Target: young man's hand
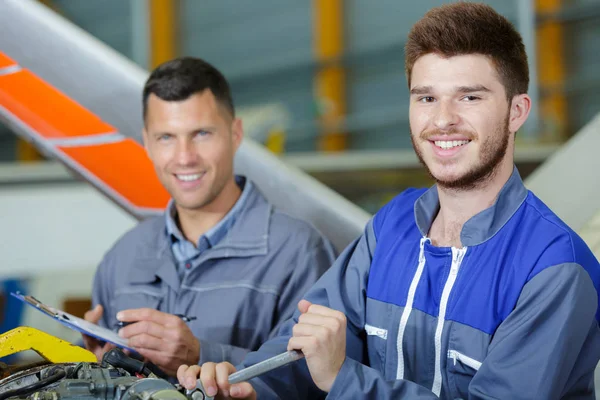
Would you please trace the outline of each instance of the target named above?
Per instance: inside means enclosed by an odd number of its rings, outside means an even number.
[[[346,318],[343,313],[323,306],[312,304],[305,300],[301,300],[297,306],[301,313],[298,324],[293,327],[293,334],[288,343],[288,350],[298,350],[302,351],[306,359],[309,371],[314,382],[322,391],[329,392],[346,358]]]
[[[197,364],[200,358],[200,342],[193,334],[185,322],[177,316],[148,308],[121,310],[117,315],[117,320],[125,322],[132,322],[119,330],[119,336],[128,339],[128,346],[134,348],[137,352],[160,368],[170,376],[175,376],[179,367],[183,364]]]
[[[192,389],[196,388],[197,380],[200,379],[207,395],[220,400],[233,399],[256,400],[256,394],[252,386],[246,382],[230,385],[228,381],[229,375],[236,371],[235,367],[230,363],[224,362],[219,364],[211,363],[206,363],[201,366],[195,365],[191,366],[185,365],[181,365],[177,372],[177,377],[180,384],[187,389]]]

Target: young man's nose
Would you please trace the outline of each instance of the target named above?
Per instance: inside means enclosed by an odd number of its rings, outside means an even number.
[[[460,119],[454,107],[450,102],[440,101],[435,113],[433,117],[433,123],[435,127],[442,131],[449,130],[459,124]]]

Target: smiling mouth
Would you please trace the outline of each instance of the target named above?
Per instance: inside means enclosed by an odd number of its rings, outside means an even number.
[[[205,173],[201,173],[199,174],[175,174],[175,177],[179,180],[183,182],[191,182],[200,179],[204,174]]]
[[[443,141],[437,140],[432,142],[438,147],[445,150],[451,149],[463,146],[471,142],[471,140],[461,140]]]

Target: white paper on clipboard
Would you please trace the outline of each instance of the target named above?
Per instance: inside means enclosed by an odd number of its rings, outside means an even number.
[[[45,304],[38,300],[32,296],[24,295],[18,292],[13,294],[11,291],[11,295],[16,298],[46,315],[56,320],[69,328],[95,338],[101,341],[109,342],[121,348],[127,349],[135,352],[135,350],[127,346],[127,340],[119,336],[114,332],[106,328],[102,327],[70,314]]]

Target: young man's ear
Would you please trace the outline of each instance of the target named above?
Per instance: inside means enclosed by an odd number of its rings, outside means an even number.
[[[521,94],[513,97],[511,104],[509,118],[509,130],[512,134],[516,132],[520,129],[527,119],[531,109],[531,101],[530,97],[526,94]]]

